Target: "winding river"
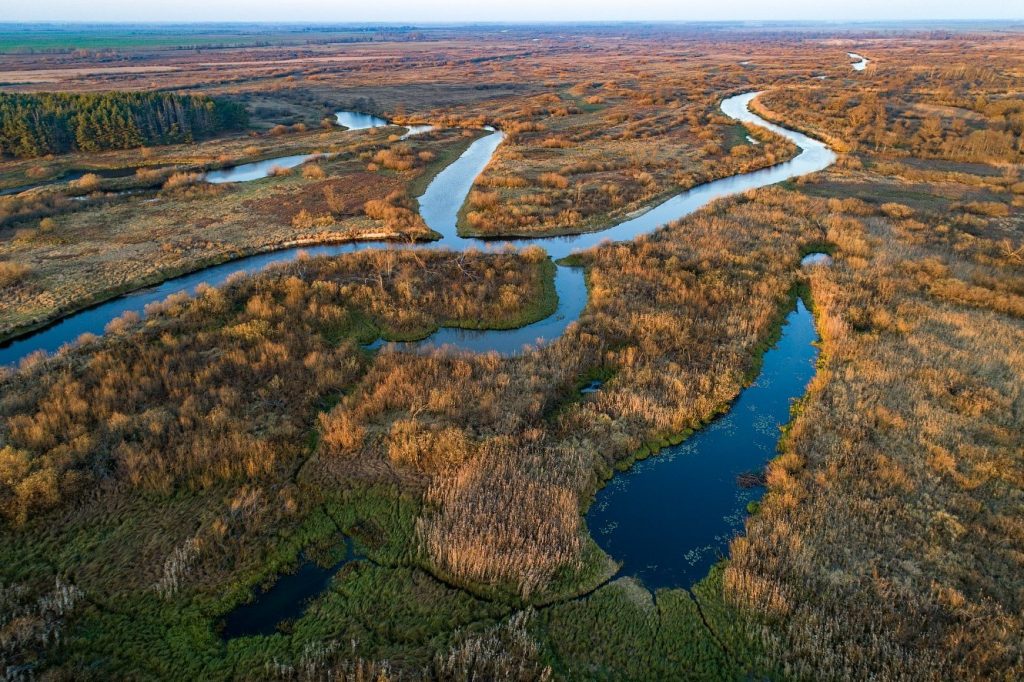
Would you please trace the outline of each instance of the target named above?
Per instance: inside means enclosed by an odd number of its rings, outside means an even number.
[[[791,403],[804,393],[818,355],[813,318],[801,299],[786,317],[778,341],[763,355],[761,371],[752,385],[743,390],[728,412],[679,445],[673,446],[617,475],[599,491],[585,518],[598,546],[620,563],[619,573],[639,578],[648,589],[691,587],[727,552],[729,541],[741,531],[750,506],[764,493],[763,469],[775,453],[781,426],[789,420]],[[676,196],[643,215],[600,234],[544,240],[555,258],[589,246],[612,232],[618,240],[645,233],[716,198],[828,166],[834,157],[821,143],[771,125],[748,112],[752,93],[727,100],[722,109],[732,117],[761,124],[787,136],[801,147],[801,154],[790,162],[759,172],[702,186]],[[295,574],[282,576],[270,589],[257,593],[251,603],[241,605],[225,616],[223,638],[274,634],[280,623],[301,616],[310,602],[327,590],[341,564],[324,568],[304,560]],[[471,332],[454,329],[439,329],[429,343],[450,343],[471,350],[513,352],[534,338],[553,338],[581,313],[588,297],[580,269],[560,265],[555,273],[559,300],[557,313],[522,330]],[[502,139],[494,132],[473,144],[458,162],[439,174],[419,201],[425,222],[445,236],[438,245],[456,249],[476,240],[459,238],[455,228],[459,206],[451,197],[465,197]],[[803,268],[818,267],[831,263],[828,255],[814,252],[801,259]],[[603,389],[601,381],[592,381],[579,391],[583,399]],[[539,240],[515,240],[514,244],[531,244]]]
[[[704,574],[742,523],[744,503],[756,493],[737,487],[736,474],[760,469],[773,453],[779,425],[787,419],[790,400],[801,394],[813,371],[813,325],[806,309],[800,301],[787,319],[779,344],[765,355],[763,370],[754,385],[743,392],[728,415],[681,444],[617,477],[600,492],[586,518],[597,542],[623,565],[623,571],[643,578],[649,587],[686,586]],[[438,241],[414,246],[375,242],[296,247],[250,256],[213,266],[116,298],[65,317],[44,328],[0,346],[0,364],[11,364],[39,351],[52,352],[86,333],[100,334],[110,321],[130,311],[142,314],[146,305],[180,292],[192,293],[200,283],[220,285],[236,272],[257,272],[272,264],[290,261],[300,254],[337,255],[381,248],[488,249],[494,242],[459,236],[456,226],[460,207],[503,139],[501,131],[490,130],[434,178],[418,201],[425,224],[442,235]],[[695,211],[714,200],[821,170],[836,159],[823,142],[763,120],[748,109],[757,92],[728,97],[721,105],[722,112],[735,120],[762,126],[792,141],[801,151],[792,160],[764,169],[704,184],[678,194],[635,217],[600,232],[566,237],[511,239],[498,245],[542,245],[555,260],[606,241],[630,240]],[[581,315],[588,298],[582,269],[559,264],[556,270],[557,309],[550,317],[514,330],[473,331],[444,328],[413,346],[448,345],[471,351],[520,352],[524,345],[553,340]],[[225,633],[228,637],[270,633],[282,616],[299,617],[309,599],[327,586],[334,569],[314,569],[305,561],[296,577],[282,580],[228,616]],[[596,381],[584,389],[586,395],[602,389]]]
[[[276,169],[287,170],[323,155],[314,153],[283,156],[207,172],[203,177],[206,182],[217,184],[236,182],[246,182],[267,177]],[[336,111],[335,116],[336,122],[348,130],[363,130],[391,125],[387,120],[376,116],[354,111]],[[408,131],[399,138],[403,139],[427,132],[434,126],[424,125],[406,127]]]
[[[795,158],[775,166],[707,183],[677,194],[640,215],[599,232],[563,237],[512,239],[497,244],[542,245],[555,260],[606,241],[627,241],[689,214],[717,199],[825,169],[836,157],[823,142],[768,122],[751,112],[748,105],[759,93],[751,92],[727,98],[721,105],[722,112],[736,120],[762,126],[790,140],[801,149]],[[383,242],[359,242],[342,244],[296,247],[245,257],[165,281],[159,285],[127,294],[65,317],[48,326],[12,340],[0,347],[0,364],[12,364],[37,351],[53,352],[85,333],[101,334],[110,321],[130,311],[143,315],[145,306],[179,292],[193,293],[198,284],[220,285],[236,272],[257,272],[272,264],[293,260],[301,253],[312,255],[337,255],[375,248],[405,249],[410,246]],[[435,177],[419,200],[421,213],[427,225],[442,235],[438,241],[413,247],[461,250],[471,247],[485,249],[494,247],[495,242],[459,236],[456,226],[458,212],[478,175],[483,171],[504,136],[500,131],[492,131],[473,142],[463,154]],[[495,351],[512,355],[527,345],[556,339],[581,314],[587,299],[583,270],[562,265],[556,269],[555,285],[558,296],[557,310],[550,317],[514,330],[467,330],[443,328],[418,345],[448,345],[471,351]]]

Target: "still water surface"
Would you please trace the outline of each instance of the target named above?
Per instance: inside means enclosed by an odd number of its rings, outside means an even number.
[[[729,540],[742,532],[748,503],[761,497],[763,487],[742,488],[736,478],[744,473],[759,473],[775,454],[781,426],[788,422],[791,402],[802,395],[814,374],[817,352],[813,317],[800,299],[787,317],[779,340],[763,357],[763,367],[754,384],[743,390],[729,411],[678,445],[670,447],[616,475],[598,493],[586,517],[588,527],[599,546],[622,565],[620,573],[640,578],[649,589],[690,586],[707,575],[712,565],[727,554]]]
[[[228,613],[224,620],[222,635],[225,639],[246,636],[266,636],[275,633],[282,622],[300,618],[312,600],[326,590],[334,577],[346,564],[364,558],[355,554],[351,539],[346,538],[346,556],[335,564],[328,566],[321,566],[304,556],[297,570],[293,573],[280,576],[272,586],[256,593],[252,602],[240,606]]]
[[[856,71],[861,71],[865,70],[870,60],[856,53],[849,52],[848,55],[850,59],[855,60],[851,65],[852,69]]]

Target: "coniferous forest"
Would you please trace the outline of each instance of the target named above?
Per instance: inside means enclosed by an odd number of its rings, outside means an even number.
[[[243,128],[249,121],[244,107],[235,103],[202,95],[184,95],[162,92],[109,92],[82,94],[60,93],[20,94],[0,93],[0,153],[6,156],[31,157],[74,151],[92,152],[113,149],[127,149],[145,145],[189,142],[208,137],[222,131]]]

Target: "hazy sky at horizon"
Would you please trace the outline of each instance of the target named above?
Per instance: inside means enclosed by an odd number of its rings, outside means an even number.
[[[1024,19],[1024,4],[1014,0],[845,0],[730,0],[726,2],[678,0],[444,0],[435,3],[428,0],[390,0],[386,2],[354,2],[350,0],[175,0],[168,2],[151,2],[136,0],[4,0],[0,13],[0,21],[84,21],[101,22],[140,21],[187,22],[210,21],[369,22],[548,21],[657,20],[695,21],[708,20],[905,20]]]

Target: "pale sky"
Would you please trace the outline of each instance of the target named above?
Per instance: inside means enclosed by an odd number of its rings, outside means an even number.
[[[0,22],[35,21],[133,22],[146,21],[183,22],[217,21],[370,22],[566,21],[645,20],[697,21],[708,20],[905,20],[1024,19],[1024,0],[701,0],[427,0],[149,0],[1,0]]]

